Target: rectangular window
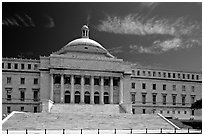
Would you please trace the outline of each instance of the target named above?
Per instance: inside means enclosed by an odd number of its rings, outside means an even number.
[[[171,111],[167,110],[167,114],[171,113],[169,112]]]
[[[34,64],[34,70],[37,70],[38,69],[38,65],[36,64]]]
[[[28,68],[30,71],[31,67],[31,64],[28,64]]]
[[[10,69],[11,69],[11,63],[8,63],[7,68]]]
[[[166,74],[167,73],[163,72],[163,77],[166,78]]]
[[[193,92],[195,91],[195,86],[191,86],[192,93]]]
[[[182,96],[182,105],[185,105],[185,96]]]
[[[173,110],[172,113],[175,114],[175,110]]]
[[[133,93],[131,94],[132,100],[131,98],[132,102],[135,102],[135,93]]]
[[[7,84],[11,84],[11,77],[7,77]]]
[[[154,94],[152,95],[153,99],[153,104],[156,104],[156,94]]]
[[[2,63],[2,70],[4,67],[4,63]]]
[[[151,76],[151,71],[148,71],[148,76]]]
[[[21,107],[21,111],[24,111],[24,107]]]
[[[11,100],[11,96],[12,88],[6,88],[7,96],[7,101],[10,101]]]
[[[21,64],[21,69],[24,69],[24,64]]]
[[[74,82],[75,80],[74,84],[76,85],[76,84],[80,85],[81,83],[81,77],[76,76]]]
[[[186,86],[184,84],[182,87],[182,91],[186,91]]]
[[[90,85],[90,78],[89,77],[85,77],[85,85]]]
[[[164,111],[160,110],[160,114],[163,114],[163,112]]]
[[[195,102],[195,96],[193,94],[191,97],[191,104]]]
[[[38,78],[34,78],[34,85],[37,85],[38,83]]]
[[[183,79],[185,79],[185,74],[183,74]]]
[[[176,95],[172,95],[173,103],[173,105],[176,105]]]
[[[70,76],[65,76],[64,79],[64,84],[71,84],[71,81]]]
[[[146,94],[142,94],[142,104],[146,104]]]
[[[180,73],[178,73],[178,78],[180,78]]]
[[[132,89],[135,89],[135,83],[132,83]]]
[[[145,108],[144,110],[143,108],[143,114],[147,113],[146,112]]]
[[[142,89],[146,89],[146,84],[144,83],[142,83]]]
[[[178,114],[180,114],[180,111],[178,111]]]
[[[173,78],[175,78],[175,73],[173,73]]]
[[[18,69],[18,64],[16,62],[14,65],[14,69]]]
[[[168,73],[168,78],[171,78],[171,73]]]
[[[163,84],[163,90],[166,90],[166,86],[167,85]]]
[[[37,106],[34,106],[34,113],[37,113]]]
[[[7,106],[7,112],[8,114],[11,113],[11,107],[9,106]]]
[[[61,78],[59,75],[54,75],[54,84],[60,84]]]
[[[195,113],[193,109],[191,112],[191,116],[192,114],[194,117],[194,113]]]
[[[146,76],[146,72],[144,70],[143,72],[143,76]]]
[[[108,78],[104,78],[104,86],[110,86],[110,79]]]
[[[20,84],[25,84],[25,78],[20,78]]]
[[[140,71],[138,69],[137,74],[139,77],[140,75]]]
[[[156,72],[153,72],[153,77],[157,76],[156,75]]]
[[[158,72],[158,76],[161,77],[161,72]]]
[[[173,91],[176,91],[176,85],[172,85]]]
[[[187,114],[187,111],[184,111],[184,114]]]
[[[132,74],[135,75],[135,70],[132,70]]]
[[[190,79],[190,74],[187,74],[187,79]]]
[[[94,85],[99,85],[99,78],[94,78]],[[104,82],[105,82],[105,81],[104,80]]]
[[[163,105],[166,105],[166,95],[163,95]]]
[[[118,78],[113,78],[113,86],[119,86],[119,82]]]
[[[199,75],[196,75],[196,79],[199,80]]]
[[[156,84],[153,84],[153,90],[156,90]]]
[[[20,100],[23,101],[25,100],[25,92],[26,91],[22,90],[20,92]]]
[[[194,80],[194,75],[192,75],[192,80]]]
[[[37,90],[33,90],[33,100],[35,101],[39,101],[39,90],[35,89]]]

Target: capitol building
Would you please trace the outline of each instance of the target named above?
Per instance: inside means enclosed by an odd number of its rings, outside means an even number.
[[[40,56],[40,60],[30,59],[8,58],[2,58],[2,114],[8,114],[14,111],[35,112],[49,112],[53,105],[58,104],[65,104],[69,105],[73,104],[102,105],[118,105],[124,112],[134,114],[154,114],[159,113],[165,116],[181,118],[184,117],[189,118],[197,114],[201,116],[201,114],[191,108],[191,104],[202,98],[202,73],[198,72],[172,71],[170,70],[150,69],[131,64],[115,57],[99,43],[89,38],[89,29],[85,24],[81,29],[82,37],[74,40],[70,42],[59,50],[47,56]]]

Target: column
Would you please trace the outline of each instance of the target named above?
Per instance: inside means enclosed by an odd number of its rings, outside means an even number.
[[[124,78],[120,77],[120,84],[119,97],[119,102],[120,104],[123,103],[123,79]]]
[[[53,76],[54,78],[53,74],[51,74],[50,79],[51,79],[50,82],[50,100],[53,101]]]
[[[74,75],[71,75],[71,103],[74,103]]]
[[[81,76],[81,93],[80,94],[81,98],[79,99],[81,99],[81,103],[84,103],[84,76]]]
[[[109,100],[110,104],[113,104],[113,77],[110,77],[110,92],[109,96],[110,102]]]
[[[61,101],[59,102],[64,103],[64,76],[65,75],[61,74],[61,86],[60,91]]]
[[[100,87],[101,87],[100,92],[100,104],[104,104],[104,77],[101,77],[101,81],[100,84],[101,82]]]
[[[94,104],[94,76],[91,76],[91,95],[90,93],[91,97],[90,95],[91,99],[90,97],[90,103],[93,104]]]

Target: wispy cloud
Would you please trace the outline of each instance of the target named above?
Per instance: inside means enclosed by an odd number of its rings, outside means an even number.
[[[48,20],[48,24],[45,25],[46,28],[53,28],[55,25],[54,20],[51,16],[47,15],[45,15]]]

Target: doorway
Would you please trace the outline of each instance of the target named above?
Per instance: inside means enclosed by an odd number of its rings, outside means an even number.
[[[84,99],[85,104],[90,104],[90,94],[87,90],[85,93],[85,98],[84,96],[85,101]]]
[[[104,92],[104,104],[109,104],[109,96],[108,92]]]
[[[71,92],[67,91],[65,93],[65,103],[70,103],[70,93]]]
[[[99,104],[99,92],[95,92],[94,95],[94,102],[95,104]]]
[[[75,93],[75,103],[80,103],[80,93],[81,92],[77,91]]]

